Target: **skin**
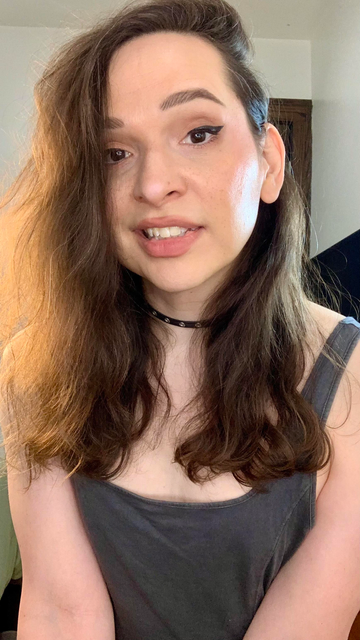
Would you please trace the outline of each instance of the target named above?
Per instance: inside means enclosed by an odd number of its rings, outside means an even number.
[[[198,36],[168,32],[141,36],[127,43],[115,52],[109,66],[108,82],[109,116],[123,119],[125,126],[106,134],[106,149],[115,148],[123,150],[120,162],[108,154],[109,210],[122,264],[143,278],[145,294],[150,304],[163,313],[184,320],[196,320],[206,300],[223,279],[251,235],[256,222],[260,198],[268,204],[277,200],[284,178],[285,149],[279,131],[267,122],[265,143],[258,149],[251,133],[243,106],[227,85],[223,62],[218,50]],[[144,217],[181,215],[206,228],[204,233],[184,255],[177,257],[156,258],[148,256],[138,243],[133,230]],[[227,106],[201,98],[161,111],[158,106],[170,93],[199,87],[207,88]],[[173,346],[183,347],[189,343],[192,332],[202,330],[168,326],[161,322],[174,338]],[[205,133],[201,138],[189,133],[194,127],[224,125],[217,138]]]

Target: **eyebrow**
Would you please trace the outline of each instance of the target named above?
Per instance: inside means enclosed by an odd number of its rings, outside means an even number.
[[[204,88],[196,88],[196,89],[180,91],[169,95],[160,105],[160,110],[164,111],[172,107],[189,102],[189,101],[200,98],[210,100],[223,106],[227,106],[211,92]],[[112,130],[124,127],[124,123],[121,119],[113,117],[106,117],[104,130]]]

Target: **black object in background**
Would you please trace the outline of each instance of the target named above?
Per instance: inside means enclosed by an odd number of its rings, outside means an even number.
[[[323,252],[312,258],[312,262],[318,266],[321,276],[327,285],[334,289],[334,287],[339,290],[340,306],[340,313],[345,316],[351,316],[360,322],[360,229]],[[331,307],[332,302],[324,288],[320,288],[320,291]]]
[[[0,602],[0,632],[8,631],[12,630],[17,631],[18,616],[21,596],[22,585],[19,584],[20,580],[10,582],[5,589]]]

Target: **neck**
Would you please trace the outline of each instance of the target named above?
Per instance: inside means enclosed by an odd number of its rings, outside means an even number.
[[[156,318],[168,325],[175,326],[182,328],[189,328],[193,329],[198,328],[203,328],[208,325],[204,320],[194,321],[184,320],[177,318],[175,318],[169,315],[165,315],[158,310],[153,307],[146,301],[145,304],[145,309],[151,316]]]
[[[167,354],[184,353],[188,351],[193,334],[196,332],[202,331],[202,329],[188,328],[184,328],[172,325],[167,325],[159,319],[154,318],[151,322],[153,332],[165,346]]]
[[[149,305],[166,317],[170,317],[183,322],[195,322],[199,321],[203,307],[211,294],[210,282],[203,283],[202,287],[194,287],[180,291],[167,291],[154,286],[151,282],[143,279],[143,294],[146,301]],[[181,327],[187,333],[191,330],[187,327]]]

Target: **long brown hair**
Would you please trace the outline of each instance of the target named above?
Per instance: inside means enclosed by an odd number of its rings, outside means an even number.
[[[52,58],[35,86],[35,126],[29,158],[2,201],[2,229],[8,243],[0,287],[2,352],[11,341],[15,358],[7,358],[1,373],[3,400],[9,420],[3,427],[8,463],[16,467],[19,455],[24,457],[31,479],[55,457],[70,475],[76,471],[97,479],[113,479],[127,463],[132,445],[143,435],[154,416],[158,397],[148,380],[150,370],[166,399],[165,425],[172,408],[163,372],[165,355],[164,346],[151,329],[156,320],[143,312],[144,295],[141,278],[121,265],[106,212],[107,179],[103,159],[102,129],[107,110],[107,72],[112,54],[127,41],[143,34],[165,31],[195,34],[216,46],[224,61],[229,84],[246,110],[249,126],[257,145],[262,142],[268,117],[269,91],[251,68],[254,51],[235,9],[223,0],[155,0],[131,3],[64,45]],[[270,205],[260,200],[257,224],[226,279],[207,302],[200,320],[212,319],[206,328],[193,332],[192,346],[201,346],[204,359],[198,389],[188,406],[197,409],[184,428],[173,458],[193,482],[201,483],[223,472],[232,472],[236,479],[262,493],[265,481],[302,472],[313,472],[324,467],[331,457],[331,442],[311,405],[296,391],[304,373],[308,328],[315,330],[306,300],[318,301],[310,285],[311,264],[305,249],[307,210],[287,160],[283,185],[278,199]],[[270,399],[279,414],[276,425],[269,421],[266,411]],[[140,420],[135,420],[135,407],[140,406]]]

